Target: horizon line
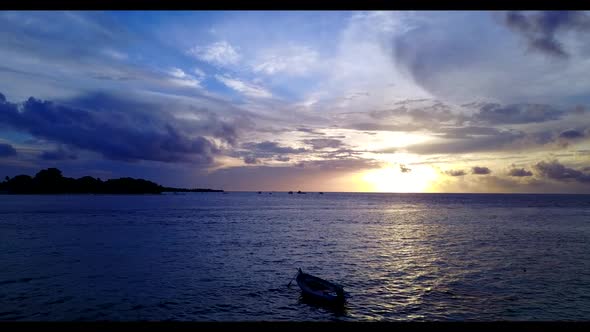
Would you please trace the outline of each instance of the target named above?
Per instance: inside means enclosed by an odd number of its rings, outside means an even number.
[[[567,193],[559,192],[546,192],[542,193],[528,192],[516,192],[512,193],[508,192],[490,192],[486,193],[478,192],[379,192],[347,191],[302,191],[302,193],[319,193],[321,192],[325,194],[327,193],[350,194],[451,194],[462,195],[466,194],[473,195],[487,195],[491,194],[498,195],[590,195],[590,192],[586,193],[579,193],[571,192]],[[224,190],[225,193],[255,193],[259,192],[264,193],[287,193],[290,191],[254,190]],[[293,194],[297,194],[298,193],[292,190]]]

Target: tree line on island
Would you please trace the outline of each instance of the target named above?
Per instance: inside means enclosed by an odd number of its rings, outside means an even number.
[[[0,183],[0,193],[9,194],[63,194],[67,193],[78,194],[159,194],[165,192],[223,192],[223,190],[207,189],[197,188],[193,189],[165,187],[151,181],[127,177],[103,181],[99,178],[94,178],[90,176],[85,176],[77,179],[73,178],[64,177],[59,169],[55,168],[48,168],[40,171],[33,177],[26,175],[20,175],[10,178],[7,176],[4,181]]]

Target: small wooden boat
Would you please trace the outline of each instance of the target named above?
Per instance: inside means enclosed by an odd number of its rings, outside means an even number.
[[[316,300],[332,303],[344,303],[345,299],[345,294],[342,286],[336,284],[312,275],[305,273],[299,267],[298,272],[296,277],[296,281],[299,287],[301,288],[303,296]]]

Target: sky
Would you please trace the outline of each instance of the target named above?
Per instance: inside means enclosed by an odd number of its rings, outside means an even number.
[[[57,167],[68,177],[94,176],[103,179],[125,177],[144,178],[167,186],[254,191],[432,192],[483,193],[590,193],[590,13],[581,11],[527,11],[523,12],[429,11],[211,11],[19,12],[1,11],[0,22],[0,176],[33,175],[42,168]]]

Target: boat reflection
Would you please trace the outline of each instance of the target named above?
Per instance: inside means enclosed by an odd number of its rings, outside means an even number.
[[[346,302],[335,303],[323,301],[311,298],[306,296],[300,295],[298,302],[300,304],[305,304],[310,306],[316,309],[321,309],[329,311],[333,313],[336,317],[347,316],[348,314],[348,308]]]

